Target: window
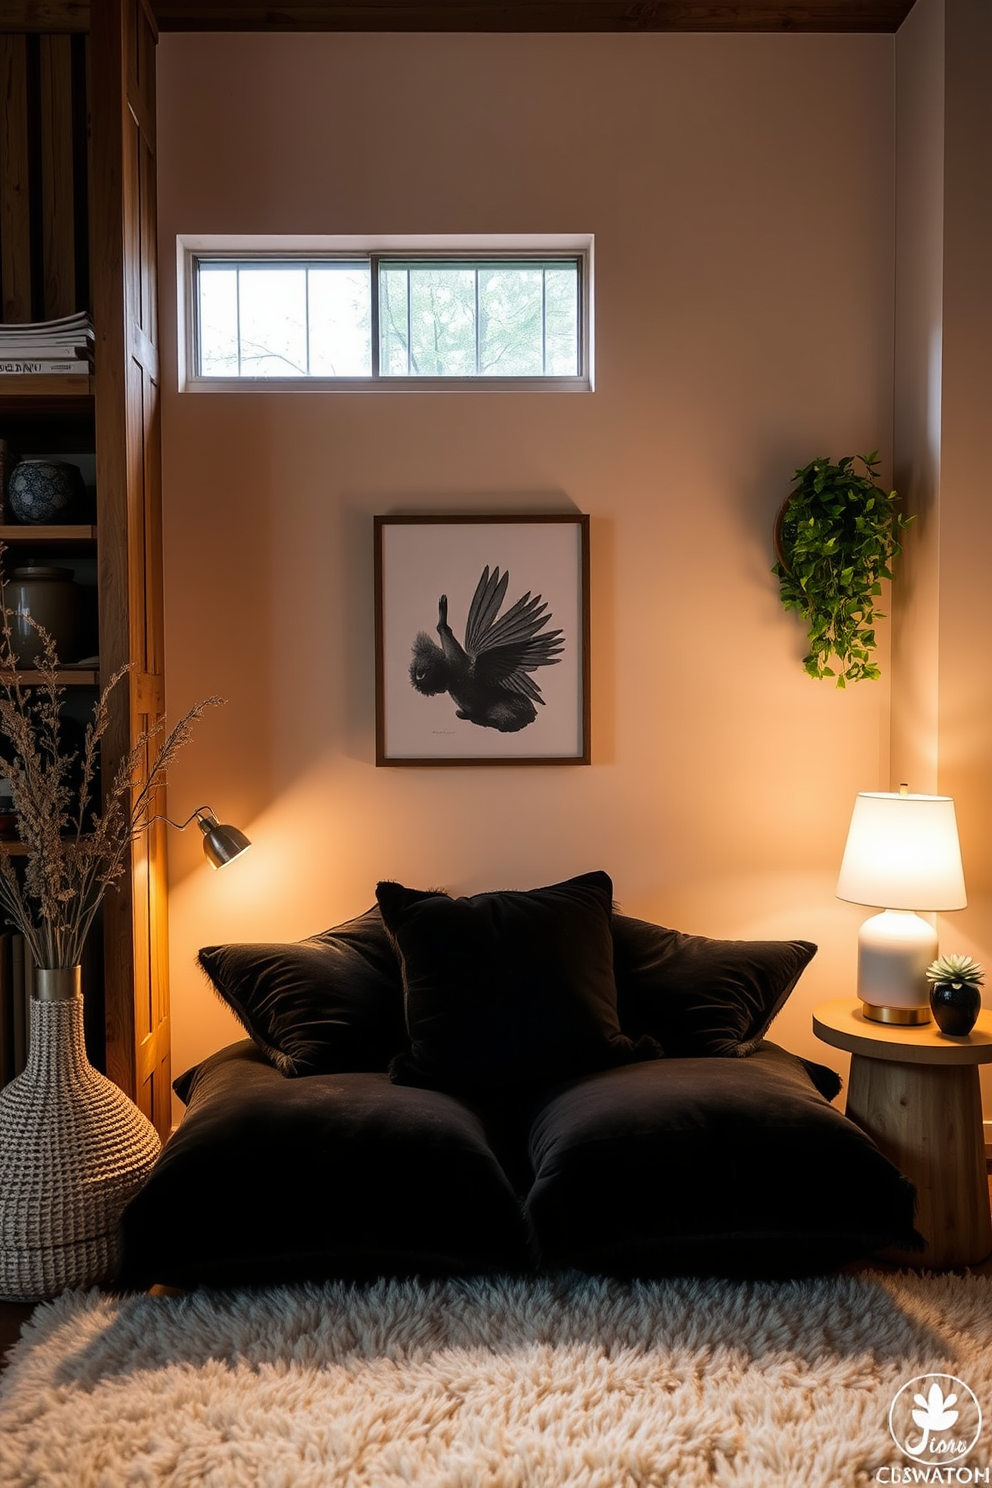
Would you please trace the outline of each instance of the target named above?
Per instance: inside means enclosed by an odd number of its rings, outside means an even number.
[[[187,386],[257,383],[330,387],[591,387],[589,247],[560,251],[552,244],[547,251],[328,251],[192,248],[186,250]]]
[[[371,327],[368,265],[350,262],[293,262],[199,259],[197,266],[197,375],[227,377],[308,377],[369,376],[370,370]]]
[[[534,377],[579,376],[579,262],[575,261],[431,262],[380,260],[378,275],[379,336],[379,376]]]

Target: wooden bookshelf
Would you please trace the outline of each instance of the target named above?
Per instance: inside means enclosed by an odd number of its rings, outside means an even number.
[[[95,542],[97,537],[97,529],[95,525],[88,524],[58,525],[50,524],[26,525],[0,524],[0,543],[7,545],[23,545],[54,544],[63,545]]]
[[[13,559],[35,547],[53,558],[64,548],[69,561],[95,559],[100,667],[63,668],[57,679],[69,689],[93,687],[126,666],[129,675],[115,691],[101,751],[104,779],[108,781],[160,709],[164,697],[155,178],[155,26],[145,0],[105,0],[99,5],[79,7],[80,24],[70,36],[0,36],[11,85],[3,128],[8,146],[7,178],[12,181],[15,157],[33,187],[6,198],[0,287],[6,321],[25,323],[90,308],[96,332],[94,375],[0,375],[0,434],[19,455],[94,456],[96,525],[1,526],[0,537]],[[102,1044],[94,1061],[168,1134],[171,1110],[165,884],[165,828],[158,823],[131,847],[125,872],[104,905],[99,996],[92,1001]],[[33,96],[38,50],[68,80],[61,96],[75,105],[45,115],[37,132],[23,103]],[[65,159],[85,164],[75,189],[46,195],[46,173],[35,138],[54,131]],[[23,18],[26,32],[44,33],[52,10],[25,4]],[[44,210],[32,215],[27,204],[38,196]],[[57,248],[51,274],[47,256],[52,242]],[[38,675],[27,671],[21,677],[29,686]],[[82,700],[74,690],[66,708]]]
[[[56,455],[91,449],[95,414],[94,377],[51,377],[39,376],[0,376],[0,419],[3,425],[3,434],[20,454],[38,450]]]
[[[27,855],[28,849],[24,843],[16,839],[4,838],[0,838],[0,856],[9,857],[22,857]],[[74,837],[71,836],[65,840],[74,840]]]
[[[66,666],[56,673],[56,684],[61,687],[97,687],[100,683],[99,669],[95,667],[76,667]],[[19,681],[26,687],[38,686],[44,681],[43,674],[34,670],[18,671]]]
[[[94,391],[94,379],[92,375],[72,374],[55,375],[39,374],[0,374],[0,399],[6,396],[16,397],[20,403],[34,398],[50,407],[53,401],[66,400],[71,404],[76,404],[80,399],[92,398]]]

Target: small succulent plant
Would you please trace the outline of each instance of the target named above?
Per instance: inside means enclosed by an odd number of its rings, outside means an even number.
[[[951,985],[959,987],[963,985],[981,986],[984,978],[984,971],[982,966],[970,956],[959,954],[948,954],[940,957],[927,968],[926,977],[933,985]]]

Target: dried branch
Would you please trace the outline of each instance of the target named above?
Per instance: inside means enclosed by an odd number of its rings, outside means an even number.
[[[63,688],[58,681],[59,662],[52,636],[27,617],[39,637],[38,682],[23,683],[12,643],[11,615],[0,575],[0,772],[9,776],[20,840],[27,852],[21,868],[10,855],[0,855],[0,910],[26,941],[38,967],[74,966],[80,961],[85,940],[105,894],[124,872],[129,845],[152,825],[155,799],[172,761],[190,739],[197,720],[224,699],[213,696],[195,705],[169,730],[163,717],[156,719],[125,754],[110,785],[103,790],[102,811],[97,800],[101,746],[110,725],[110,698],[131,669],[125,666],[112,677],[97,700],[80,749],[66,748],[62,723]]]

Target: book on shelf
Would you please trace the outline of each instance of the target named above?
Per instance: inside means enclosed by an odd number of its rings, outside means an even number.
[[[0,323],[0,346],[26,341],[43,341],[51,345],[80,344],[93,339],[94,331],[91,319],[84,311],[75,315],[54,321],[28,322],[10,322]]]
[[[0,322],[0,333],[21,333],[27,330],[35,330],[55,333],[61,331],[79,328],[92,330],[92,321],[87,311],[80,310],[61,317],[42,321],[28,322]]]
[[[60,320],[33,320],[3,321],[0,325],[0,342],[15,341],[49,341],[53,345],[68,345],[68,342],[91,341],[94,336],[94,328],[89,318],[74,321]]]
[[[0,375],[57,375],[88,374],[92,369],[94,334],[91,319],[85,311],[49,322],[0,323]]]
[[[43,359],[39,358],[19,359],[0,359],[0,375],[90,375],[92,371],[92,364],[87,359]]]
[[[82,343],[76,339],[52,340],[41,338],[27,338],[12,340],[0,337],[0,359],[52,359],[93,358],[93,342]]]

